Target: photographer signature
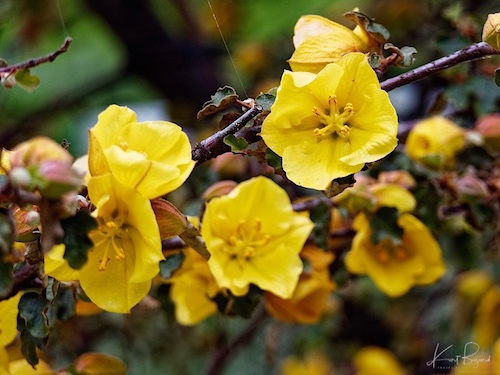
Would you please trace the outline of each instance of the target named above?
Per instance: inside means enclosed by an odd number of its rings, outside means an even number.
[[[477,368],[481,362],[491,362],[491,355],[485,356],[486,357],[480,356],[475,357],[480,350],[480,348],[478,344],[474,342],[468,342],[464,345],[463,352],[459,355],[451,356],[447,357],[446,354],[454,345],[449,345],[449,346],[440,351],[440,344],[438,343],[435,348],[434,355],[432,360],[427,362],[426,365],[441,369],[454,367],[460,363],[464,366],[468,365],[472,365]],[[443,363],[448,364],[448,366],[444,365],[439,365]]]

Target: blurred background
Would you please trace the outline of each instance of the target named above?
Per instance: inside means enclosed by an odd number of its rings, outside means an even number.
[[[293,28],[300,15],[319,14],[350,27],[354,26],[341,15],[356,6],[390,30],[392,43],[398,46],[413,45],[418,51],[415,67],[481,40],[482,26],[488,14],[499,10],[494,1],[457,0],[360,0],[356,3],[346,0],[211,0],[212,10],[207,0],[0,0],[0,57],[13,64],[57,50],[67,36],[74,38],[69,50],[54,61],[31,70],[42,79],[40,86],[30,94],[19,87],[0,89],[0,137],[3,146],[8,148],[34,135],[47,135],[58,141],[66,138],[75,157],[86,154],[88,129],[96,123],[98,114],[110,104],[127,105],[138,113],[139,120],[170,120],[182,126],[195,141],[214,132],[216,121],[209,119],[198,122],[195,114],[219,87],[228,84],[234,87],[242,99],[276,87],[293,51]],[[248,324],[244,319],[216,316],[193,328],[180,327],[173,319],[171,304],[161,295],[162,285],[155,300],[139,305],[131,316],[108,314],[76,317],[58,328],[51,338],[46,357],[55,368],[65,367],[79,354],[86,351],[103,351],[117,356],[126,362],[132,374],[200,374],[207,368],[219,346],[239,333]],[[346,327],[334,300],[331,306],[332,315],[319,324],[310,326],[269,324],[248,339],[244,350],[235,354],[225,370],[224,374],[276,374],[281,358],[290,353],[313,347],[322,347],[340,363],[347,358],[342,356],[354,342],[384,346],[407,333],[390,331],[378,318],[387,304],[386,296],[378,296],[384,301],[371,300],[371,307],[360,305],[344,306],[342,310],[360,325]],[[440,75],[394,91],[391,96],[403,122],[423,117],[430,111],[451,106],[466,128],[481,114],[498,110],[499,91],[491,79],[497,61],[457,66]],[[404,309],[397,309],[392,319],[403,322],[413,300],[408,299]],[[234,69],[212,14],[215,14],[234,62]],[[445,314],[432,310],[433,328]],[[391,68],[386,78],[403,71]],[[410,331],[411,321],[401,327]],[[452,309],[443,299],[443,309]]]

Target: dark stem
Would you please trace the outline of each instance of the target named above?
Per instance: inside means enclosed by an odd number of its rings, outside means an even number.
[[[14,73],[19,70],[27,69],[32,68],[47,62],[51,62],[55,60],[59,55],[67,51],[73,39],[68,36],[64,41],[63,45],[57,50],[45,56],[28,60],[24,62],[18,64],[6,66],[0,68],[0,74],[10,73]]]
[[[224,144],[223,140],[227,135],[236,133],[251,120],[261,113],[264,109],[259,105],[255,105],[232,123],[225,128],[219,131],[207,138],[203,140],[194,147],[192,151],[192,159],[197,162],[198,165],[211,159],[227,151],[228,146]]]
[[[232,343],[224,347],[220,348],[206,373],[208,375],[216,375],[221,373],[225,365],[232,356],[236,354],[237,350],[250,340],[268,317],[268,315],[264,307],[261,307],[254,316],[247,326]]]
[[[482,58],[493,55],[500,55],[500,50],[495,49],[485,42],[480,42],[464,48],[449,55],[438,59],[412,70],[395,77],[386,80],[381,83],[381,88],[386,91],[390,91],[396,88],[419,80],[458,64]]]
[[[42,280],[40,280],[38,270],[39,272],[39,267],[36,263],[35,265],[25,264],[19,270],[14,273],[13,278],[13,285],[11,290],[9,294],[4,296],[0,296],[0,301],[8,299],[14,296],[19,292],[26,289],[37,288],[43,288],[44,284]]]

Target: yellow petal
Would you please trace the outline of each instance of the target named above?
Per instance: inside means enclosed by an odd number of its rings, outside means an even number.
[[[22,295],[22,291],[14,296],[6,300],[0,301],[0,346],[4,347],[11,343],[15,338],[17,334],[17,323],[18,307],[19,301]]]
[[[412,194],[407,190],[399,185],[378,183],[369,187],[370,192],[374,195],[377,201],[377,207],[393,207],[397,208],[401,212],[406,212],[413,211],[416,206],[416,200]]]
[[[74,269],[69,266],[68,262],[64,259],[65,245],[63,244],[58,244],[45,254],[44,260],[45,268],[45,273],[49,276],[53,277],[60,281],[74,281],[79,279],[79,271]]]
[[[114,144],[118,144],[119,140],[120,130],[129,123],[137,122],[137,117],[134,111],[124,106],[110,105],[107,109],[99,114],[97,124],[91,129],[103,149],[107,148]]]

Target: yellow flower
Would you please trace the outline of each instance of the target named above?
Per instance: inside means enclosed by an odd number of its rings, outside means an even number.
[[[98,222],[98,228],[89,234],[94,244],[88,255],[88,262],[76,273],[67,269],[68,265],[62,258],[62,249],[52,249],[46,257],[46,273],[59,280],[66,280],[77,276],[86,295],[98,306],[106,311],[126,313],[148,293],[153,279],[159,271],[159,262],[164,259],[161,249],[159,229],[149,200],[137,192],[120,184],[111,174],[90,178],[88,185],[89,196],[97,208],[94,213]]]
[[[307,244],[301,252],[301,257],[309,262],[311,270],[301,274],[298,284],[291,298],[285,299],[276,296],[269,292],[265,294],[266,310],[274,317],[283,321],[306,324],[317,323],[321,318],[327,306],[327,300],[335,285],[330,279],[330,274],[327,266],[333,261],[333,254],[326,252],[319,248]]]
[[[18,306],[22,293],[19,293],[14,296],[6,300],[0,301],[0,347],[4,347],[11,343],[15,338],[17,334],[17,322]]]
[[[493,286],[485,294],[482,298],[478,307],[476,318],[474,324],[475,340],[480,347],[487,348],[491,346],[494,342],[494,341],[500,337],[500,318],[499,314],[500,308],[500,292],[497,287]]]
[[[186,248],[185,253],[186,257],[180,269],[176,271],[173,277],[168,281],[172,283],[170,293],[175,306],[175,313],[176,319],[180,324],[187,325],[196,325],[217,311],[217,305],[212,299],[220,290],[211,272],[206,260],[191,248]]]
[[[381,90],[376,76],[362,53],[351,53],[328,65],[319,74],[284,71],[276,100],[262,126],[262,137],[269,148],[282,157],[284,169],[288,178],[298,185],[319,190],[326,189],[333,179],[346,176],[360,171],[366,163],[381,159],[393,150],[397,144],[397,115],[385,91]]]
[[[283,375],[333,375],[333,366],[327,357],[321,353],[308,353],[304,358],[300,358],[293,356],[286,357],[281,365],[280,374]]]
[[[351,272],[357,274],[366,274],[372,279],[379,289],[391,297],[403,296],[413,285],[425,285],[433,283],[444,274],[445,270],[440,247],[428,228],[415,217],[407,213],[401,214],[396,222],[403,231],[401,243],[395,243],[389,237],[376,244],[372,244],[370,223],[364,213],[359,213],[354,220],[353,227],[357,232],[353,240],[352,248],[348,253],[345,260],[347,269]]]
[[[340,58],[347,53],[358,52],[368,53],[369,52],[376,52],[380,50],[380,45],[375,41],[359,26],[352,30],[338,23],[317,15],[307,15],[301,17],[295,25],[293,41],[295,50],[292,56],[288,61],[293,71],[303,71],[317,73],[329,63],[335,62]]]
[[[413,127],[408,136],[406,143],[406,152],[411,159],[432,168],[452,168],[455,164],[455,156],[465,145],[465,131],[451,121],[442,116],[435,116],[419,122]]]
[[[406,373],[393,353],[385,349],[373,346],[369,346],[363,348],[357,352],[353,360],[357,375],[403,375]]]
[[[191,147],[187,137],[180,127],[170,122],[159,121],[138,123],[135,112],[126,107],[111,105],[99,115],[97,124],[90,131],[89,162],[89,169],[92,176],[96,176],[111,172],[121,184],[127,187],[138,190],[142,195],[150,199],[162,196],[178,188],[188,178],[195,164],[191,159]]]
[[[285,191],[270,179],[260,176],[244,182],[240,184],[226,196],[213,198],[207,204],[201,232],[211,256],[208,262],[211,270],[220,287],[229,289],[234,296],[243,296],[248,292],[250,284],[254,284],[262,289],[284,298],[291,298],[303,268],[299,254],[313,227],[312,221],[305,215],[294,212],[288,196]]]

